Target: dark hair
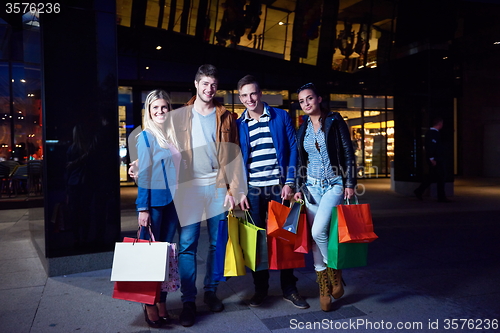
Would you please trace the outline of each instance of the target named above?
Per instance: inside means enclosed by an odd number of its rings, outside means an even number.
[[[311,82],[306,84],[305,84],[298,88],[297,90],[297,94],[298,94],[302,91],[308,89],[312,90],[316,95],[317,96],[321,96],[318,91],[314,84]]]
[[[251,75],[246,75],[238,81],[237,85],[237,89],[239,90],[244,86],[248,84],[255,84],[257,88],[258,92],[260,92],[260,86],[255,77]]]
[[[204,76],[219,80],[218,71],[215,66],[214,66],[210,64],[204,64],[199,67],[195,76],[195,82],[199,82],[202,77]]]
[[[297,94],[298,94],[304,90],[311,90],[317,97],[321,97],[318,90],[315,85],[311,82],[306,84],[305,84],[297,89]],[[327,115],[331,112],[330,111],[329,109],[325,107],[323,103],[320,103],[320,107],[321,113],[320,121],[322,125],[322,129],[323,129],[325,120]]]

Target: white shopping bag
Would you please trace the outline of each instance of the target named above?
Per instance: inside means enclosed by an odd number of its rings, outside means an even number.
[[[141,240],[141,242],[116,242],[111,277],[111,281],[165,281],[168,276],[168,263],[170,243],[164,242],[151,242]]]

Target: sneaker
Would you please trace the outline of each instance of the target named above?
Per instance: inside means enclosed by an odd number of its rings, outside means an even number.
[[[195,323],[196,313],[196,304],[193,302],[184,302],[182,311],[179,317],[180,322],[182,326],[186,327],[190,327],[191,326]]]
[[[284,295],[283,298],[288,301],[292,303],[295,307],[302,309],[306,309],[310,307],[308,303],[297,293],[299,292],[295,292],[288,295]]]
[[[256,292],[249,302],[249,306],[254,307],[258,307],[262,305],[264,301],[267,297],[267,292]]]
[[[223,311],[224,307],[224,306],[220,299],[218,299],[215,292],[213,291],[206,291],[204,295],[204,303],[206,303],[211,311],[214,312],[219,312]]]

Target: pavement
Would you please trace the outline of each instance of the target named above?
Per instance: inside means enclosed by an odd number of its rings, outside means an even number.
[[[111,268],[102,270],[47,278],[30,237],[29,227],[34,218],[41,215],[37,207],[0,210],[0,332],[116,332],[125,333],[166,331],[187,332],[291,332],[303,330],[318,332],[329,330],[344,332],[439,332],[456,331],[463,332],[500,331],[500,245],[500,179],[466,179],[456,178],[452,202],[442,203],[426,196],[422,202],[414,197],[403,196],[390,191],[390,179],[361,179],[360,203],[370,203],[376,232],[380,238],[369,245],[368,266],[343,270],[346,285],[345,295],[334,302],[334,312],[320,311],[318,286],[309,255],[307,267],[296,271],[298,289],[311,305],[309,309],[298,309],[282,299],[278,272],[271,271],[269,298],[261,307],[251,308],[246,303],[253,293],[253,281],[250,273],[221,282],[217,293],[226,307],[222,313],[211,313],[203,302],[203,278],[205,266],[204,250],[207,246],[206,227],[202,231],[199,247],[197,284],[199,292],[197,323],[188,329],[179,324],[178,317],[181,310],[180,291],[169,294],[167,305],[173,321],[162,329],[150,329],[145,322],[140,304],[111,298],[114,284],[109,281]],[[126,233],[136,227],[135,213],[133,209],[134,187],[122,188],[122,231]]]

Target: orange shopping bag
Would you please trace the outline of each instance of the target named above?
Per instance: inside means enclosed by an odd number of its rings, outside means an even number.
[[[339,205],[336,207],[338,215],[338,225],[339,243],[368,243],[373,241],[379,237],[374,233],[372,217],[369,204],[359,204],[356,198],[356,204]]]
[[[268,210],[267,235],[272,238],[278,238],[283,241],[289,243],[294,244],[296,238],[296,234],[287,230],[283,229],[283,227],[291,210],[292,209],[276,201],[273,200],[269,201]]]

